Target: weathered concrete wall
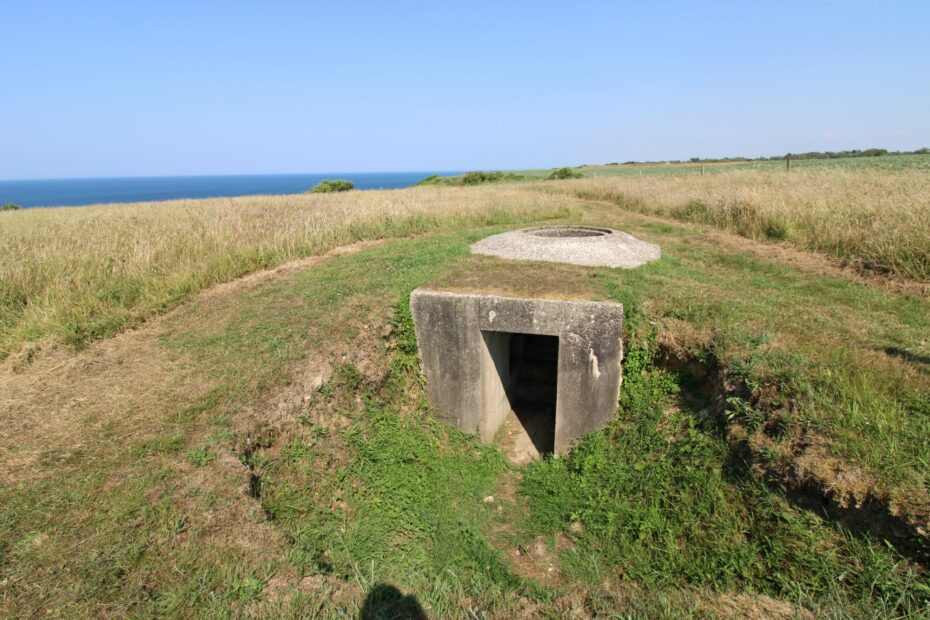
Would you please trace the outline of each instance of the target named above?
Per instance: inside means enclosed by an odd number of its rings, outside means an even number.
[[[608,422],[616,412],[621,376],[623,306],[614,302],[560,301],[440,292],[417,289],[412,293],[410,301],[431,404],[441,419],[467,432],[479,433],[483,441],[490,441],[510,409],[507,395],[508,333],[556,335],[559,339],[558,370],[554,450],[556,454],[565,453],[576,439]]]
[[[479,420],[479,435],[484,442],[491,441],[510,410],[508,394],[510,388],[509,381],[509,337],[505,333],[484,331],[480,333],[485,346],[479,347],[481,359],[481,376],[478,384],[482,386],[483,402]]]

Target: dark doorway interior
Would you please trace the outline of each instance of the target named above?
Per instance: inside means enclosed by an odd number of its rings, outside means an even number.
[[[513,334],[510,341],[509,360],[509,376],[507,394],[512,409],[540,455],[554,452],[556,403],[557,397],[558,363],[559,340],[557,336],[518,334]]]

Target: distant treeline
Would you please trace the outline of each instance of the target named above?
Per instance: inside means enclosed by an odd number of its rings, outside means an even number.
[[[634,160],[623,162],[623,165],[640,164],[689,163],[713,163],[736,162],[771,161],[790,159],[794,160],[813,159],[830,159],[885,156],[886,155],[921,155],[930,154],[930,148],[926,147],[910,151],[892,151],[882,148],[872,148],[861,150],[856,149],[844,151],[814,151],[802,153],[789,153],[782,155],[752,158],[739,156],[720,158],[710,158],[693,157],[686,161],[682,160],[640,161]],[[617,161],[606,165],[620,165]]]

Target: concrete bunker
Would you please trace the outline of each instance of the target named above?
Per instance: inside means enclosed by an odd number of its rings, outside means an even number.
[[[575,440],[607,423],[615,414],[621,380],[623,306],[619,303],[538,299],[416,289],[411,295],[410,303],[430,401],[439,418],[465,431],[479,434],[483,441],[491,441],[509,414],[515,415],[539,454],[567,452]]]

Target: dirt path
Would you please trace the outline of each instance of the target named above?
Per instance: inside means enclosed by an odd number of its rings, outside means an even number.
[[[333,249],[325,254],[292,261],[272,269],[254,273],[201,292],[183,306],[150,321],[138,328],[96,343],[84,350],[76,352],[60,347],[42,354],[31,364],[16,372],[8,366],[0,369],[0,484],[20,483],[53,474],[56,464],[73,463],[115,450],[124,450],[127,440],[139,441],[156,433],[165,417],[204,395],[211,385],[187,372],[182,354],[167,351],[158,341],[166,319],[186,307],[208,299],[232,298],[246,291],[309,269],[330,258],[352,254],[382,242],[364,242]],[[105,433],[108,440],[106,446],[100,442]]]

